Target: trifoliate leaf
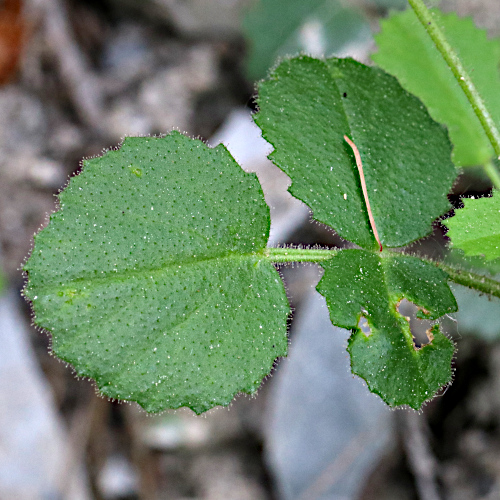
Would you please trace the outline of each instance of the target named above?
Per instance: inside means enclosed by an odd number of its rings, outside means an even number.
[[[361,250],[344,250],[331,259],[321,264],[326,272],[316,288],[326,298],[332,324],[353,330],[348,346],[351,357],[352,371],[366,381],[371,391],[380,395],[389,406],[406,405],[417,409],[441,387],[451,381],[451,362],[454,351],[454,344],[441,333],[437,324],[428,332],[432,341],[419,349],[415,347],[408,320],[398,310],[399,301],[406,299],[420,308],[423,316],[428,319],[436,319],[447,313],[457,311],[456,302],[446,281],[447,274],[437,268],[416,258],[394,254],[378,254]],[[359,327],[361,317],[365,318],[370,329],[368,337]]]
[[[403,86],[422,100],[435,120],[447,126],[454,146],[453,155],[454,162],[459,166],[484,165],[494,156],[494,151],[470,104],[448,66],[412,10],[399,13],[394,13],[381,23],[382,30],[376,37],[378,52],[371,57],[378,65],[397,77]],[[436,10],[432,10],[435,21],[441,27],[448,41],[457,53],[484,101],[495,122],[500,125],[500,83],[499,74],[500,52],[500,39],[488,39],[485,31],[478,29],[470,18],[460,18],[454,13],[445,15]]]
[[[457,210],[455,216],[446,220],[446,224],[449,229],[447,236],[451,239],[453,246],[462,249],[466,255],[470,256],[479,255],[483,256],[487,261],[500,258],[500,193],[494,191],[494,195],[490,197],[475,199],[463,199],[464,208]]]
[[[264,136],[274,147],[270,159],[292,178],[290,192],[309,206],[314,211],[314,218],[334,228],[340,236],[368,249],[376,247],[369,221],[352,150],[342,136],[347,135],[355,143],[361,154],[369,199],[380,238],[385,246],[398,247],[425,236],[431,232],[431,223],[450,208],[446,197],[456,176],[456,170],[451,161],[451,146],[444,128],[432,120],[420,101],[406,92],[393,77],[379,69],[368,67],[351,59],[335,59],[320,60],[302,56],[283,62],[259,88],[258,103],[260,110],[254,117]]]
[[[126,138],[120,149],[84,162],[83,170],[60,195],[60,209],[52,215],[49,225],[35,237],[35,247],[25,267],[29,278],[24,294],[32,301],[37,325],[51,332],[53,353],[73,365],[78,375],[94,378],[102,394],[113,398],[136,401],[149,412],[186,406],[199,413],[219,404],[227,405],[237,392],[255,392],[277,357],[287,355],[286,321],[289,308],[282,282],[272,264],[259,258],[259,252],[266,246],[270,222],[262,191],[255,176],[242,171],[222,145],[212,150],[200,142],[173,132],[164,138]]]

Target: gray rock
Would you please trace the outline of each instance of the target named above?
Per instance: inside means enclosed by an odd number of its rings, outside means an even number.
[[[77,466],[66,476],[68,461],[72,455],[67,432],[55,407],[51,392],[38,364],[29,342],[27,330],[23,323],[17,298],[13,295],[0,297],[0,342],[2,346],[0,353],[0,435],[0,498],[23,500],[64,498],[63,488],[71,500],[86,500],[91,498],[82,468]]]

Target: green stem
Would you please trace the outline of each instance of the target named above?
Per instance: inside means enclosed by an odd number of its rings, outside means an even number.
[[[437,48],[445,60],[470,103],[484,130],[495,152],[496,156],[500,159],[500,133],[484,102],[478,92],[468,73],[462,64],[459,58],[453,49],[447,41],[442,31],[434,21],[434,19],[422,0],[408,0],[408,1],[421,23],[424,27]],[[491,169],[485,169],[495,187],[499,188],[498,182],[500,180],[497,172],[491,176]]]
[[[267,260],[274,263],[299,262],[309,262],[318,263],[332,258],[342,250],[332,249],[282,248],[265,248],[263,257]],[[472,272],[458,269],[442,262],[438,262],[420,257],[418,258],[438,267],[447,273],[450,280],[458,284],[472,288],[484,293],[495,296],[500,298],[500,282]],[[384,254],[392,253],[387,251]]]
[[[339,250],[323,249],[290,248],[267,248],[265,251],[265,255],[269,261],[276,263],[295,262],[319,262],[330,259],[337,254]]]
[[[460,270],[441,262],[435,262],[435,265],[447,273],[451,281],[464,286],[475,289],[481,292],[500,298],[500,282],[491,279],[481,275],[467,271]]]

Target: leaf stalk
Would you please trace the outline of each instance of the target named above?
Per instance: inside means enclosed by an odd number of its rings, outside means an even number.
[[[319,263],[330,259],[343,250],[336,249],[326,249],[316,248],[312,249],[302,248],[282,247],[284,248],[266,248],[263,255],[264,259],[274,263],[283,263],[304,262]],[[458,269],[443,262],[435,261],[418,256],[422,260],[431,263],[448,274],[448,279],[456,283],[479,291],[500,298],[500,282],[484,276],[468,271]]]
[[[282,247],[284,248],[267,248],[265,251],[265,257],[270,261],[274,263],[301,262],[314,262],[314,263],[328,260],[335,256],[339,251],[335,249],[318,249],[296,248]]]
[[[496,297],[500,298],[500,282],[484,276],[468,271],[460,270],[442,262],[435,262],[435,265],[447,273],[450,280],[456,283],[479,291]]]

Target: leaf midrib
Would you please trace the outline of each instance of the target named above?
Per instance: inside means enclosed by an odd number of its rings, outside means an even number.
[[[159,267],[151,268],[144,268],[129,270],[123,270],[118,272],[106,271],[105,276],[84,276],[70,279],[56,284],[52,282],[47,284],[37,285],[39,295],[42,291],[50,295],[50,290],[59,290],[67,287],[72,284],[82,284],[87,283],[91,284],[114,283],[122,283],[131,278],[148,278],[161,276],[171,270],[212,262],[248,261],[254,259],[263,260],[267,260],[263,248],[258,251],[249,253],[228,253],[224,255],[218,255],[215,257],[191,257],[187,260],[173,262]],[[31,282],[30,286],[33,286]]]

